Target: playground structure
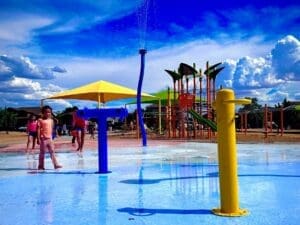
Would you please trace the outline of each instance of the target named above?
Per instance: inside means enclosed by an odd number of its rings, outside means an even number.
[[[267,139],[268,135],[273,133],[274,132],[283,136],[284,130],[284,109],[281,105],[280,108],[271,108],[269,107],[265,104],[263,108],[260,110],[256,112],[255,112],[257,117],[258,116],[262,117],[261,122],[263,123],[259,126],[262,126],[265,137]],[[240,131],[246,135],[247,134],[248,126],[249,126],[248,121],[248,114],[252,113],[250,111],[243,111],[239,112],[239,125]]]
[[[266,104],[257,109],[243,109],[238,112],[236,121],[237,125],[237,130],[241,134],[245,136],[249,133],[262,133],[265,140],[272,139],[273,136],[283,137],[285,133],[288,134],[299,133],[300,124],[299,123],[300,115],[297,101],[288,106],[282,104],[274,107],[270,107]]]
[[[215,82],[217,75],[225,68],[219,63],[209,66],[209,61],[206,64],[206,69],[202,75],[202,69],[197,70],[195,64],[191,66],[182,62],[179,66],[178,72],[169,70],[164,70],[172,77],[173,83],[173,96],[172,100],[169,93],[165,112],[166,128],[169,138],[204,138],[211,139],[211,138],[216,130],[215,117],[215,113],[211,103],[214,102],[216,98],[216,84]],[[189,81],[192,78],[192,88],[190,88]],[[199,87],[197,89],[197,78]],[[206,85],[202,84],[206,81]]]
[[[205,139],[209,140],[216,137],[215,133],[217,129],[215,111],[211,105],[216,99],[216,80],[217,76],[224,68],[221,62],[210,66],[208,61],[203,74],[201,69],[196,70],[196,65],[191,66],[181,62],[177,71],[165,70],[172,79],[173,83],[173,88],[168,88],[164,97],[158,96],[161,101],[157,104],[154,100],[148,101],[143,101],[143,103],[153,103],[145,110],[144,119],[146,124],[153,129],[157,129],[160,135],[162,129],[166,137],[170,138]],[[252,110],[239,110],[236,114],[236,126],[238,134],[247,135],[248,132],[263,133],[265,139],[275,134],[283,136],[285,129],[289,128],[288,120],[289,114],[287,109],[282,106],[275,107],[270,107],[266,106],[259,109]],[[136,135],[139,136],[139,130]],[[157,94],[161,95],[162,91]],[[298,114],[295,116],[298,118]]]

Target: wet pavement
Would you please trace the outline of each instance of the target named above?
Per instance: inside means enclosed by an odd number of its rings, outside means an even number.
[[[46,159],[45,172],[36,171],[37,161],[31,158],[27,160],[25,155],[18,153],[0,153],[0,225],[7,225],[29,224],[34,225],[51,224],[110,225],[145,224],[149,225],[206,224],[252,224],[282,224],[299,225],[300,218],[300,146],[296,144],[241,144],[237,146],[239,163],[238,170],[240,207],[249,211],[250,215],[242,217],[222,217],[212,214],[211,210],[220,206],[217,154],[217,144],[187,142],[169,146],[163,145],[158,145],[146,147],[115,147],[109,149],[109,174],[97,174],[98,153],[90,149],[86,151],[83,158],[79,158],[75,152],[62,152],[57,154],[59,161],[64,167],[59,170],[54,170],[49,158]]]

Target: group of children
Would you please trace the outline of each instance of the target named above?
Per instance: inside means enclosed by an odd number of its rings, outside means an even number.
[[[44,163],[45,155],[45,151],[48,150],[51,159],[55,170],[63,167],[58,163],[55,155],[53,138],[53,132],[55,125],[54,120],[52,116],[52,108],[48,105],[42,107],[42,114],[41,118],[37,119],[34,115],[31,115],[28,121],[27,126],[27,130],[28,136],[26,152],[28,158],[30,153],[32,154],[35,147],[35,141],[40,147],[39,157],[38,164],[38,170],[45,170]],[[77,133],[74,135],[77,140],[78,146],[77,150],[80,157],[82,157],[83,146],[84,142],[85,128],[85,120],[77,115],[78,108],[74,106],[73,121],[73,131]],[[30,151],[30,145],[32,142],[32,147]]]

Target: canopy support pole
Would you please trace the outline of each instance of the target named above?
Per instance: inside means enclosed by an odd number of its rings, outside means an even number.
[[[162,134],[161,129],[162,131],[162,127],[161,124],[162,126],[161,121],[162,123],[161,116],[161,100],[159,97],[159,106],[158,104],[159,109],[158,107],[159,113],[158,111],[159,115],[159,134],[161,135]]]

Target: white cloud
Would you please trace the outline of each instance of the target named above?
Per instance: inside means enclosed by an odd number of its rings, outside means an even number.
[[[34,79],[53,79],[54,75],[53,71],[56,72],[64,72],[62,68],[55,66],[57,67],[52,68],[52,69],[39,66],[31,62],[31,60],[27,57],[22,56],[17,58],[18,57],[12,57],[4,55],[3,55],[1,56],[0,57],[0,80],[8,80],[12,78],[13,77],[18,77]]]
[[[272,49],[270,54],[264,57],[250,58],[252,57],[244,57],[239,60],[236,67],[234,77],[234,87],[255,88],[273,87],[275,85],[286,83],[286,81],[296,81],[300,80],[300,41],[296,38],[290,35],[289,35],[284,38],[278,41],[274,48]]]
[[[201,68],[203,72],[205,70],[206,60],[211,64],[226,61],[226,64],[231,66],[223,71],[226,74],[218,79],[225,80],[224,83],[218,83],[218,86],[222,84],[226,86],[230,85],[232,76],[230,73],[234,68],[235,60],[245,55],[250,55],[254,57],[264,53],[266,54],[271,47],[260,43],[259,38],[247,41],[234,41],[223,43],[210,40],[202,40],[190,42],[182,45],[176,45],[166,48],[159,49],[154,51],[149,51],[146,56],[146,71],[144,81],[146,91],[152,90],[156,91],[164,87],[172,85],[171,80],[165,72],[164,69],[177,70],[180,63],[183,62],[191,65],[196,62],[196,69]],[[257,46],[256,51],[252,48],[249,47],[252,45]]]
[[[293,36],[289,35],[284,38],[278,41],[275,47],[272,51],[272,66],[273,68],[276,72],[277,76],[281,78],[281,79],[290,80],[300,80],[300,41],[296,38]]]
[[[233,80],[234,74],[236,67],[237,62],[235,60],[227,59],[222,64],[225,68],[222,70],[219,76],[222,76],[218,79],[217,77],[217,87],[223,86],[221,87],[225,88],[232,88],[233,84]]]
[[[299,94],[294,90],[298,90],[294,80],[281,79],[276,70],[272,65],[271,45],[262,43],[259,38],[255,38],[245,41],[232,41],[224,43],[220,43],[210,40],[195,41],[180,45],[172,46],[150,51],[146,55],[146,63],[143,87],[143,92],[153,93],[169,86],[172,86],[172,80],[164,70],[169,69],[173,70],[178,68],[179,64],[182,62],[192,65],[195,61],[197,69],[201,68],[204,71],[207,59],[212,64],[223,61],[226,67],[217,78],[217,86],[232,87],[235,91],[237,96],[244,97],[256,97],[261,101],[271,101],[270,92],[270,88],[277,87],[278,94],[272,93],[275,103],[282,101],[281,96],[288,96],[291,100],[296,99]],[[48,58],[40,59],[39,65],[34,64],[28,59],[19,60],[21,65],[26,65],[27,71],[36,71],[40,64],[60,64],[58,68],[69,71],[49,80],[39,80],[40,90],[34,88],[33,84],[24,85],[26,90],[36,90],[32,98],[38,100],[65,89],[77,87],[98,80],[106,80],[130,87],[135,89],[138,83],[140,64],[140,57],[138,53],[134,56],[120,59],[76,58]],[[0,60],[0,73],[12,73],[13,68],[7,64]],[[87,105],[95,104],[81,101],[78,104]],[[66,106],[70,103],[61,100],[60,104]],[[289,86],[289,90],[284,88]],[[283,57],[282,60],[288,60]],[[26,102],[19,101],[23,104]]]
[[[120,0],[100,1],[91,1],[77,0],[74,7],[74,2],[68,1],[56,2],[54,5],[52,1],[33,1],[32,2],[20,1],[16,3],[7,1],[1,5],[2,9],[0,12],[1,21],[0,22],[0,39],[22,42],[27,39],[29,34],[35,29],[42,28],[44,32],[69,32],[84,27],[88,27],[95,23],[124,16],[136,9],[140,1],[130,1],[123,5]]]
[[[67,101],[63,99],[60,99],[56,100],[44,100],[44,105],[49,105],[47,104],[51,105],[52,108],[56,110],[54,111],[65,110],[63,109],[67,108],[75,106],[69,101]],[[82,108],[84,107],[79,107]]]
[[[30,104],[35,105],[39,105],[40,100],[48,97],[54,94],[63,90],[62,88],[56,85],[50,84],[43,87],[39,82],[33,81],[30,79],[14,77],[11,80],[0,83],[1,105],[7,105],[5,104],[16,106],[22,106]],[[66,101],[54,101],[57,106],[61,106],[69,107],[70,103]]]
[[[282,90],[277,90],[277,91],[270,94],[266,94],[266,101],[273,103],[275,103],[275,100],[279,100],[276,102],[281,103],[282,103],[282,102],[286,97],[286,99],[290,99],[289,93],[288,92],[280,91]]]
[[[4,63],[4,62],[0,60],[0,81],[3,80],[9,80],[11,77],[12,72],[10,67],[5,64],[7,63]]]
[[[5,91],[10,92],[28,93],[34,93],[41,90],[41,87],[39,83],[38,82],[34,82],[31,80],[23,78],[19,78],[15,77],[10,81],[6,82],[7,85],[6,86],[7,90]]]
[[[65,89],[61,87],[54,84],[49,84],[45,86],[44,85],[43,90],[44,90],[54,93],[63,91]]]
[[[217,81],[217,84],[224,84],[227,79],[225,78],[232,76],[232,88],[241,95],[243,94],[248,97],[256,97],[263,102],[274,103],[281,102],[285,98],[292,100],[299,99],[298,95],[299,84],[300,64],[300,42],[296,37],[289,35],[278,41],[274,48],[270,52],[270,53],[260,57],[252,57],[246,56],[238,59],[236,63],[232,60],[230,65],[227,59],[223,64],[226,68],[221,72]]]
[[[284,81],[280,79],[276,78],[275,73],[273,75],[270,61],[266,58],[261,57],[253,58],[247,56],[242,58],[237,62],[235,72],[234,71],[233,87],[238,89],[245,88],[251,88],[249,89],[257,88],[261,88],[272,87],[279,84],[283,83]]]
[[[300,91],[299,86],[300,88],[300,81],[288,81],[282,85],[279,85],[277,88],[277,90],[281,91],[288,94],[288,95],[287,99],[291,101],[300,100],[300,94],[299,96]]]
[[[261,42],[261,38],[257,37],[246,41],[232,41],[224,43],[219,43],[212,40],[203,40],[195,41],[180,45],[176,45],[155,50],[149,50],[146,56],[146,62],[143,89],[144,92],[153,93],[169,86],[172,86],[172,80],[164,70],[169,69],[173,70],[177,68],[182,61],[191,65],[195,62],[197,68],[201,68],[204,72],[206,61],[209,60],[211,64],[224,61],[226,67],[217,80],[217,86],[222,85],[224,87],[231,87],[233,83],[233,76],[235,69],[236,62],[244,55],[248,55],[255,58],[261,55],[267,55],[272,46]],[[67,58],[63,60],[59,59],[61,66],[69,72],[61,76],[57,77],[53,80],[57,85],[69,88],[77,87],[94,81],[103,79],[133,88],[137,87],[139,75],[140,57],[137,50],[136,56],[119,59],[76,58]],[[58,63],[54,61],[51,63],[55,64]],[[221,79],[222,83],[218,83]]]
[[[45,55],[39,48],[44,43],[37,43],[39,35],[51,34],[52,39],[59,38],[53,34],[70,32],[79,35],[76,31],[83,29],[88,30],[96,24],[100,25],[131,14],[144,1],[129,1],[122,5],[122,0],[98,1],[77,0],[75,6],[73,1],[58,1],[54,4],[50,1],[44,1],[20,1],[16,4],[12,1],[4,1],[0,3],[1,7],[0,14],[0,54],[9,53],[13,55],[30,55],[30,57],[13,57],[4,55],[0,56],[0,86],[2,91],[10,88],[21,101],[15,101],[23,104],[22,99],[29,100],[40,99],[65,88],[71,88],[102,79],[125,85],[136,89],[138,80],[140,61],[138,53],[131,57],[114,59],[102,58],[71,58],[67,55]],[[288,36],[279,41],[276,45],[264,42],[265,36],[256,35],[245,39],[254,34],[262,34],[261,29],[265,23],[269,29],[275,29],[297,19],[300,11],[297,7],[281,8],[263,8],[259,10],[247,7],[217,12],[221,17],[211,13],[203,14],[203,21],[194,24],[192,31],[182,27],[175,21],[168,26],[174,32],[185,30],[188,37],[198,37],[192,35],[198,32],[202,34],[204,27],[215,28],[218,41],[207,39],[201,39],[182,44],[177,44],[159,49],[149,51],[146,55],[146,64],[143,91],[152,93],[172,84],[171,78],[163,71],[167,69],[176,70],[180,62],[191,64],[196,63],[197,68],[205,69],[205,64],[208,59],[211,64],[223,62],[226,67],[217,78],[217,86],[232,87],[240,94],[252,94],[266,100],[270,94],[269,88],[277,87],[277,98],[286,94],[291,98],[296,98],[300,95],[293,90],[299,88],[293,84],[300,78],[300,59],[299,41],[296,37]],[[249,29],[249,33],[245,34],[244,29],[249,26],[254,29]],[[54,62],[51,67],[45,67],[51,60]],[[223,21],[228,21],[228,26],[222,26]],[[148,10],[142,7],[140,17],[144,16],[142,10]],[[57,72],[63,74],[55,77]],[[279,13],[285,17],[278,17]],[[4,95],[11,99],[12,96]],[[290,86],[290,90],[284,89]],[[30,82],[29,78],[35,80]],[[26,99],[21,96],[26,95]]]
[[[3,82],[0,83],[0,93],[5,94],[9,94],[13,95],[17,93],[21,94],[25,94],[34,93],[40,91],[41,91],[41,87],[39,83],[37,82],[31,81],[33,80],[23,78],[13,77],[11,80]]]
[[[53,22],[52,19],[44,16],[22,13],[18,13],[13,16],[8,12],[3,12],[3,10],[0,14],[1,21],[0,22],[0,38],[1,42],[6,42],[6,44],[11,43],[9,44],[25,43],[29,41],[32,37],[33,33],[32,34],[33,30],[37,29],[50,24]]]
[[[62,73],[66,73],[67,72],[65,68],[62,68],[58,66],[54,66],[54,67],[50,69],[54,72]]]
[[[100,1],[93,1],[77,0],[74,7],[74,1],[58,1],[54,4],[52,0],[46,0],[42,1],[0,1],[0,54],[7,53],[11,55],[30,54],[38,54],[43,51],[40,47],[35,38],[41,35],[57,33],[75,32],[82,29],[87,29],[96,24],[99,24],[125,16],[131,13],[137,8],[139,1],[130,1],[123,5],[120,0]]]
[[[130,1],[123,5],[120,0],[100,1],[92,1],[76,0],[76,7],[74,7],[74,2],[70,1],[70,2],[63,1],[61,2],[57,2],[56,5],[53,5],[52,1],[48,1],[36,2],[32,3],[32,7],[24,6],[24,8],[27,12],[31,13],[31,16],[48,15],[49,18],[51,18],[51,23],[44,24],[39,31],[45,34],[54,33],[59,33],[72,32],[83,28],[87,28],[97,23],[102,23],[108,20],[112,20],[127,15],[136,9],[139,2],[135,1]],[[22,7],[22,2],[17,3]],[[39,9],[34,11],[32,8]],[[24,4],[28,4],[25,1]],[[10,10],[14,10],[13,8]]]

